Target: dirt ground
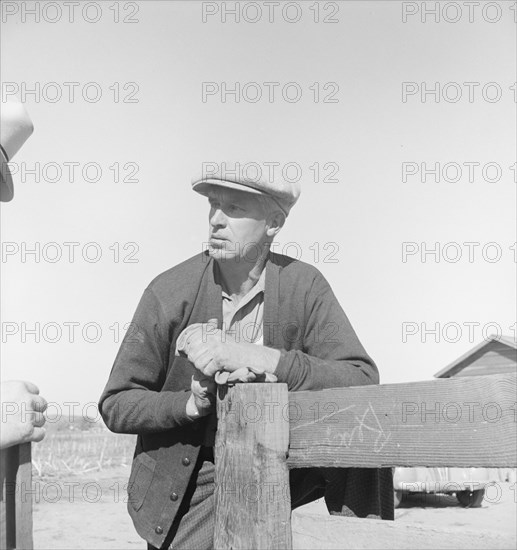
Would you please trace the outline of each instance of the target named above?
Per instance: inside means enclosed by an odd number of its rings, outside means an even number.
[[[107,550],[146,549],[146,544],[136,533],[126,510],[125,486],[129,475],[129,468],[116,468],[88,474],[58,479],[36,480],[32,497],[34,501],[34,548],[41,550],[67,549]],[[491,488],[481,508],[473,509],[462,508],[452,496],[422,495],[410,495],[396,511],[396,525],[407,526],[408,542],[411,545],[411,533],[420,533],[425,543],[407,547],[420,548],[441,548],[490,549],[494,548],[515,549],[517,541],[516,512],[516,502],[517,492],[515,484],[501,483],[498,488]],[[328,516],[323,500],[315,501],[293,512],[293,529],[317,515]],[[328,535],[329,525],[321,523],[321,533],[317,533],[318,520],[311,523],[311,536],[322,539]],[[382,540],[382,536],[373,538],[371,548],[392,548],[389,540]],[[295,548],[311,548],[309,540],[295,533]],[[339,548],[339,540],[326,547]],[[325,546],[312,545],[313,548],[325,548]],[[355,547],[349,543],[342,548]]]

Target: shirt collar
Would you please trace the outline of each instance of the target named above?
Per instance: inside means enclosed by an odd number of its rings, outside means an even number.
[[[265,292],[265,285],[266,267],[265,265],[256,283],[250,290],[240,301],[238,305],[239,308],[243,306],[250,301],[257,295],[261,292]],[[214,278],[217,283],[220,284],[220,276],[218,268],[216,263],[214,260]],[[231,301],[230,295],[223,290],[221,284],[221,291],[223,299]]]

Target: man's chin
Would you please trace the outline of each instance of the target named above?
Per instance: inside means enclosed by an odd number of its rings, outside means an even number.
[[[236,259],[237,255],[233,250],[233,252],[225,249],[226,248],[221,248],[212,246],[208,246],[208,252],[209,256],[218,261],[231,261]]]

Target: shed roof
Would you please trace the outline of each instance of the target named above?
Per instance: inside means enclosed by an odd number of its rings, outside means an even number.
[[[491,335],[488,339],[483,341],[457,359],[436,373],[433,377],[440,378],[446,378],[451,376],[462,370],[466,366],[487,351],[485,348],[494,347],[495,344],[500,343],[509,348],[517,349],[517,342],[510,336],[501,336]]]

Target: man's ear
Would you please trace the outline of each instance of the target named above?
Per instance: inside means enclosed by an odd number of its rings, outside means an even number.
[[[285,222],[286,217],[284,213],[279,210],[274,212],[269,216],[267,225],[268,227],[266,233],[269,237],[273,237],[277,235],[283,226]]]

